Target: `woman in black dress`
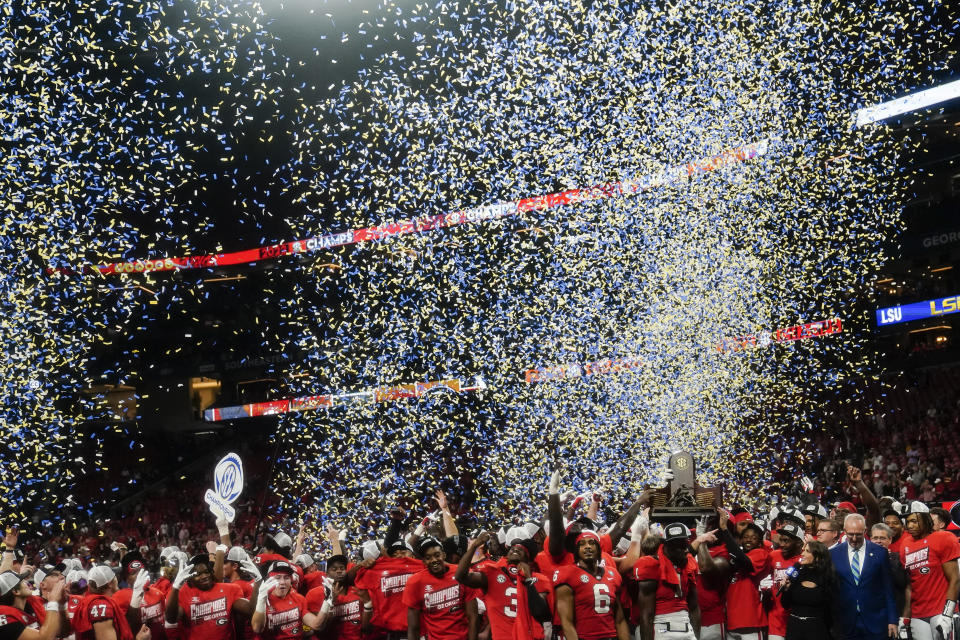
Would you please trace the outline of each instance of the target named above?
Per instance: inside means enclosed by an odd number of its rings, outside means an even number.
[[[832,594],[835,577],[831,557],[825,544],[815,541],[805,543],[795,575],[787,580],[783,588],[782,604],[790,611],[788,619],[785,640],[832,640],[831,628],[832,624],[831,605]]]

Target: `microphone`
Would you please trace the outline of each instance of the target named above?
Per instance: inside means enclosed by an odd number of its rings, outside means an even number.
[[[788,580],[793,581],[799,576],[798,563],[789,567],[785,570],[785,574]],[[787,582],[784,582],[779,585],[777,592],[777,596],[779,596],[783,590]]]

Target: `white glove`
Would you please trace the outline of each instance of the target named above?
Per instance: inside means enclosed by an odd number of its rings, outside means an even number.
[[[559,491],[560,474],[559,470],[555,470],[552,475],[550,481],[548,495],[557,495]]]
[[[414,532],[414,535],[418,537],[422,537],[426,531],[427,527],[432,523],[436,521],[436,516],[437,512],[433,512],[426,517],[419,523]]]
[[[772,590],[774,584],[772,576],[767,576],[760,581],[759,586],[760,590],[767,591]]]
[[[217,516],[215,521],[216,527],[220,536],[223,537],[229,535],[229,524],[225,518],[222,514]]]
[[[674,480],[674,475],[672,470],[668,469],[660,474],[658,486],[664,487],[672,481]]]
[[[641,543],[644,536],[649,526],[649,521],[645,513],[641,513],[634,521],[631,526],[630,532],[631,534],[631,542]]]
[[[262,576],[258,567],[254,564],[252,560],[247,558],[241,562],[240,565],[243,570],[251,575],[254,583],[262,581]]]
[[[196,575],[194,571],[194,564],[183,564],[181,563],[179,567],[178,572],[174,580],[172,587],[174,589],[180,589],[188,580]]]
[[[953,621],[952,616],[941,615],[933,616],[930,620],[930,625],[933,631],[933,636],[934,640],[951,640],[953,637],[952,633],[953,629]]]
[[[341,529],[339,533],[338,538],[340,542],[344,542],[346,540],[347,536],[347,530],[345,529]]]
[[[141,569],[136,576],[132,589],[132,594],[130,604],[130,608],[140,608],[145,588],[149,584],[150,578],[149,572],[145,569]]]
[[[706,517],[703,517],[697,520],[696,529],[696,536],[698,537],[702,535],[707,532],[707,528]]]
[[[269,594],[280,582],[275,578],[270,578],[262,583],[257,597],[256,608],[256,612],[265,613]]]
[[[802,488],[809,493],[812,493],[814,489],[814,485],[812,481],[809,477],[804,476],[800,482]]]

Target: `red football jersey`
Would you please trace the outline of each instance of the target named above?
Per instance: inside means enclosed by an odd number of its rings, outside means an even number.
[[[528,588],[522,584],[518,585],[517,578],[518,571],[516,565],[509,565],[504,559],[497,563],[489,562],[479,563],[475,571],[485,575],[487,584],[486,591],[482,597],[490,624],[492,640],[513,640],[513,627],[517,619],[518,610],[517,590]],[[542,574],[534,572],[532,576],[536,581],[536,589],[546,600],[552,612],[554,608],[553,587],[549,579]],[[538,621],[534,620],[532,632],[535,639],[544,639],[544,629]]]
[[[954,535],[945,531],[936,531],[919,540],[915,540],[911,537],[903,546],[900,552],[901,560],[910,577],[911,591],[911,618],[921,618],[938,615],[942,612],[946,598],[948,583],[941,564],[956,560],[960,555],[960,543]]]
[[[767,627],[767,616],[760,599],[759,582],[770,573],[770,554],[765,548],[761,547],[750,551],[747,555],[751,561],[751,566],[748,570],[742,568],[735,570],[731,578],[731,583],[727,591],[727,626],[729,630],[748,628]]]
[[[322,631],[316,637],[326,640],[361,640],[362,636],[361,624],[362,606],[362,601],[354,588],[351,588],[348,593],[337,597],[332,612],[332,617]],[[315,613],[319,612],[325,598],[324,591],[322,585],[318,588],[313,588],[307,598],[308,610]]]
[[[726,594],[728,583],[717,584],[715,580],[704,580],[702,573],[698,573],[697,580],[698,601],[700,606],[702,626],[710,626],[723,623],[725,618]],[[723,558],[729,561],[729,554],[724,544],[708,548],[712,558]]]
[[[99,594],[87,594],[82,600],[73,621],[74,629],[78,640],[95,640],[94,624],[105,621],[112,621],[118,640],[133,640],[133,635],[124,616],[120,614],[119,608],[110,597]]]
[[[411,558],[399,558],[383,557],[378,559],[370,569],[360,569],[356,575],[355,586],[368,592],[373,608],[371,623],[375,626],[390,631],[405,631],[407,627],[407,607],[403,601],[403,593],[409,578],[413,575],[423,570],[424,565],[421,561]]]
[[[615,607],[622,581],[615,564],[606,564],[602,569],[602,575],[598,578],[574,563],[555,570],[552,579],[555,588],[561,585],[568,585],[573,590],[574,610],[574,624],[578,635],[585,640],[616,637]]]
[[[81,594],[69,594],[65,608],[68,621],[72,621],[81,602],[84,596]]]
[[[699,572],[695,561],[691,555],[687,553],[687,561],[683,568],[677,570],[668,559],[655,556],[644,556],[639,558],[633,569],[633,578],[639,582],[644,581],[655,581],[657,584],[655,610],[655,615],[680,612],[688,610],[687,599],[691,586],[695,587],[697,577]],[[665,563],[670,565],[666,568],[678,576],[679,584],[673,584],[662,579]]]
[[[788,568],[793,566],[799,562],[801,555],[797,555],[789,558],[785,558],[782,550],[778,549],[770,553],[770,560],[774,585],[772,593],[772,605],[768,613],[769,635],[785,636],[789,611],[782,606],[782,597],[780,593],[779,584],[786,579],[786,572]]]
[[[222,583],[215,583],[211,589],[204,591],[189,585],[184,585],[179,592],[179,605],[185,613],[180,624],[181,636],[186,640],[233,640],[235,633],[230,617],[233,605],[237,600],[244,599],[241,587],[234,583]]]
[[[404,590],[403,601],[408,608],[420,611],[421,633],[429,640],[464,640],[468,634],[468,621],[466,615],[466,605],[468,601],[477,598],[477,592],[461,584],[454,579],[455,566],[447,563],[447,570],[442,577],[435,577],[426,568],[410,577]]]
[[[303,596],[291,588],[290,592],[282,598],[278,597],[271,593],[267,601],[265,626],[257,636],[263,640],[293,640],[303,637],[303,615],[309,611],[306,600]]]

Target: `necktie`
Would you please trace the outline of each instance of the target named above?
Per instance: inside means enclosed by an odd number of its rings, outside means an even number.
[[[860,563],[859,549],[854,550],[851,566],[852,573],[855,583],[859,586],[861,565]]]

